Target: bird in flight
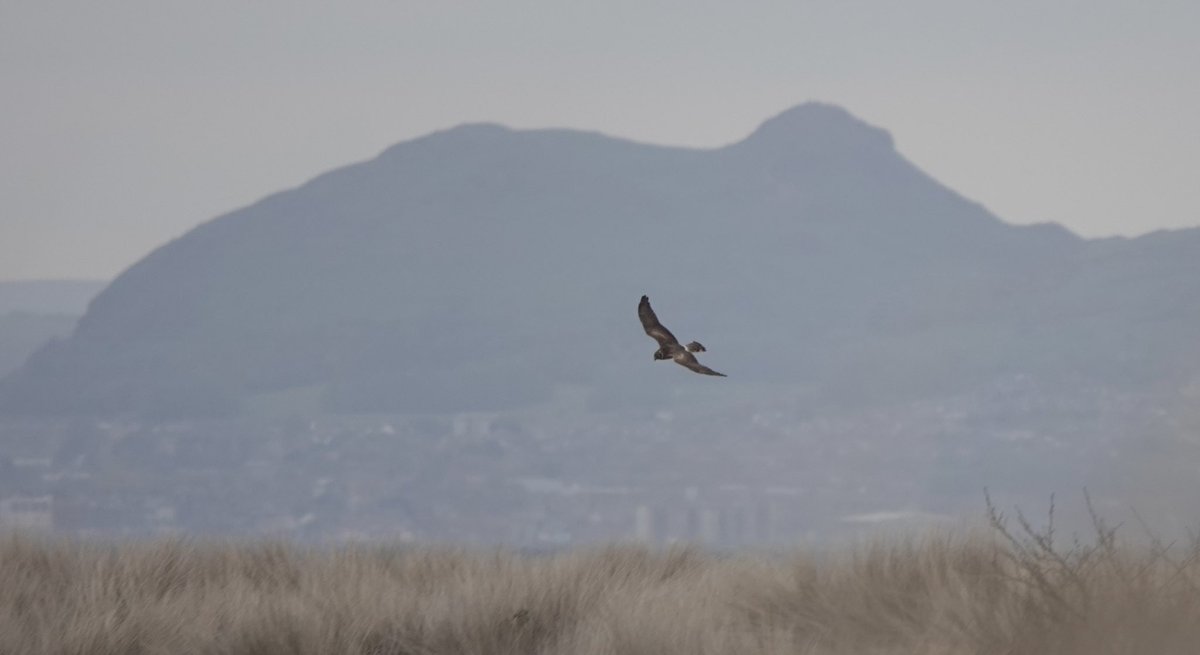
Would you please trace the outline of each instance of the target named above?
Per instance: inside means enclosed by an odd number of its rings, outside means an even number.
[[[681,345],[673,334],[665,327],[659,321],[649,302],[648,296],[643,295],[638,306],[638,315],[646,333],[658,343],[659,347],[654,354],[654,360],[664,360],[669,359],[695,372],[707,375],[726,377],[726,376],[699,363],[693,353],[698,352],[706,352],[704,346],[694,340],[685,346]]]

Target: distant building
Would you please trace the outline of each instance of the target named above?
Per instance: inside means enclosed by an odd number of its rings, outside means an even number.
[[[655,533],[653,523],[653,514],[651,508],[644,505],[640,505],[635,509],[634,521],[635,525],[634,536],[636,540],[649,543],[654,541],[655,537]]]
[[[53,496],[16,496],[0,500],[0,530],[48,531],[53,529]]]
[[[715,510],[707,508],[701,511],[700,520],[700,540],[705,543],[709,544],[713,544],[718,541],[720,534],[719,513]]]

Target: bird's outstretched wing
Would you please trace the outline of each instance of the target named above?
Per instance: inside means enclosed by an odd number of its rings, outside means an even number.
[[[677,353],[672,357],[673,361],[695,372],[702,374],[716,376],[727,377],[725,374],[718,372],[699,363],[692,353],[685,350]]]
[[[676,337],[666,328],[660,323],[649,302],[648,296],[643,295],[638,306],[638,315],[641,322],[646,333],[658,342],[660,347],[673,344],[678,345]]]

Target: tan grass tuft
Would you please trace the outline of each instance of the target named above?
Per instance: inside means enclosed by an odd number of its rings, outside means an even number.
[[[0,537],[0,655],[175,653],[249,654],[476,655],[613,655],[969,653],[1008,654],[1195,653],[1200,642],[1200,543],[1171,547],[1153,540],[1138,546],[1118,544],[1114,531],[1096,518],[1096,538],[1087,544],[1058,545],[1051,526],[1039,531],[1020,515],[1014,524],[992,508],[992,534],[933,534],[907,539],[877,540],[836,553],[718,556],[683,547],[664,551],[618,545],[548,556],[522,556],[503,551],[350,547],[328,550],[305,549],[276,542],[225,544],[170,540],[113,545],[14,536]]]

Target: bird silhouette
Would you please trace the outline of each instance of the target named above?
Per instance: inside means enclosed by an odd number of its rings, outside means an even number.
[[[654,354],[654,360],[665,360],[669,359],[697,373],[706,375],[726,377],[725,375],[699,363],[693,353],[698,352],[706,352],[706,348],[697,341],[692,341],[685,346],[680,344],[676,338],[658,319],[650,304],[648,296],[643,295],[638,306],[638,315],[646,333],[658,343],[659,347]]]

